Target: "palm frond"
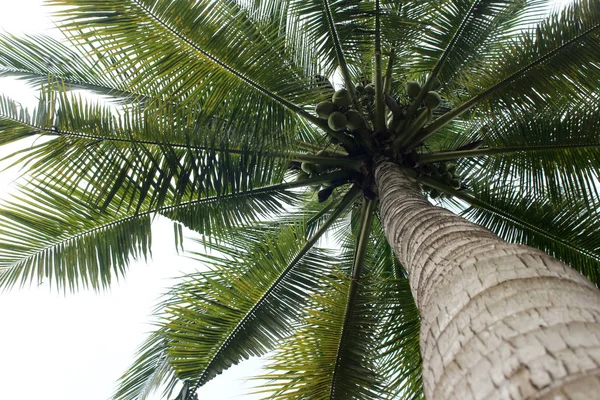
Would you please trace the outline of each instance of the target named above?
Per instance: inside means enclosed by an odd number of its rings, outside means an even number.
[[[50,4],[70,6],[66,11],[58,11],[61,29],[69,34],[74,42],[83,44],[92,39],[103,42],[104,57],[109,57],[123,74],[131,76],[130,87],[136,91],[155,93],[165,97],[179,99],[183,105],[194,106],[200,104],[207,115],[228,113],[231,108],[237,108],[249,121],[258,119],[272,130],[290,123],[287,108],[309,119],[318,120],[302,108],[310,96],[310,79],[302,76],[302,72],[287,63],[280,36],[271,37],[256,28],[245,10],[233,2],[198,1],[193,4],[182,0],[170,2],[150,0],[135,0],[98,3],[94,1],[71,3],[67,1],[55,0]],[[140,33],[145,40],[140,41]],[[269,112],[259,111],[266,108]]]
[[[576,103],[584,99],[595,98],[596,83],[600,77],[600,69],[594,57],[600,50],[600,5],[597,0],[585,0],[572,5],[563,10],[559,15],[553,15],[531,32],[524,32],[507,45],[499,55],[492,60],[493,67],[481,70],[479,75],[470,75],[470,81],[462,83],[470,94],[477,94],[434,121],[426,127],[420,140],[431,135],[450,121],[480,103],[485,101],[485,108],[499,112],[507,112],[511,110],[532,109],[539,105],[555,102],[555,98],[568,99],[572,103]]]
[[[95,59],[81,53],[80,48],[68,47],[55,39],[44,35],[34,35],[16,36],[5,33],[0,33],[0,76],[11,76],[23,80],[34,87],[40,88],[49,82],[58,80],[71,89],[81,89],[108,96],[113,99],[126,98],[133,99],[136,94],[125,92],[126,80],[110,67],[107,59]]]
[[[189,276],[187,280],[174,288],[170,296],[161,306],[166,311],[165,336],[168,343],[168,357],[179,378],[196,382],[189,395],[193,395],[196,389],[233,364],[251,356],[263,354],[292,331],[298,312],[297,305],[310,293],[318,277],[326,273],[334,261],[313,245],[355,199],[360,191],[356,189],[350,191],[338,205],[326,223],[313,235],[305,241],[305,225],[299,222],[282,226],[276,223],[270,228],[244,228],[238,234],[232,233],[227,240],[212,247],[223,255],[199,256],[213,267],[213,271]],[[137,381],[143,380],[145,376],[137,375],[126,379]],[[129,370],[136,374],[139,369],[135,366]]]
[[[140,347],[138,351],[136,360],[129,370],[127,370],[119,380],[119,386],[112,398],[119,400],[145,400],[157,390],[163,387],[163,396],[169,397],[173,390],[179,381],[175,376],[175,372],[170,366],[167,352],[168,346],[163,331],[158,331],[150,335]]]
[[[379,282],[377,288],[378,292],[375,307],[381,307],[382,313],[382,327],[379,332],[378,363],[380,374],[386,381],[390,398],[400,398],[410,400],[423,399],[422,376],[422,365],[420,349],[420,317],[413,298],[407,278],[389,278]]]
[[[108,107],[88,103],[79,98],[49,90],[42,93],[39,106],[31,115],[6,98],[0,101],[0,130],[3,143],[13,141],[29,136],[38,135],[51,138],[25,150],[13,158],[27,167],[28,172],[42,180],[44,176],[52,176],[54,180],[70,187],[88,187],[90,201],[103,206],[109,203],[117,191],[125,191],[130,201],[123,206],[138,208],[149,198],[154,206],[159,207],[170,197],[175,201],[184,201],[196,198],[201,195],[208,196],[239,192],[280,179],[288,165],[285,153],[272,153],[263,150],[269,145],[270,138],[259,139],[233,129],[227,122],[215,121],[200,125],[189,112],[165,105],[161,113],[145,107],[122,111],[120,116]]]
[[[417,46],[410,62],[415,70],[426,72],[431,71],[426,80],[431,81],[437,77],[445,84],[453,82],[457,77],[462,75],[466,66],[475,64],[494,55],[498,50],[499,44],[503,43],[502,39],[536,20],[541,20],[543,14],[545,2],[538,0],[517,2],[501,0],[455,0],[436,4],[428,13],[429,23],[421,43]]]
[[[318,293],[311,295],[305,308],[305,325],[281,345],[268,368],[272,371],[258,378],[269,382],[261,385],[262,391],[269,392],[269,398],[276,399],[346,399],[383,398],[386,389],[376,370],[373,357],[376,353],[373,348],[373,340],[377,325],[377,313],[372,305],[374,300],[371,286],[366,278],[357,283],[356,295],[350,296],[353,281],[341,273],[331,274],[321,278],[321,288]],[[353,305],[348,303],[351,296]]]
[[[202,234],[204,239],[208,241],[220,239],[229,235],[230,229],[252,223],[257,224],[262,220],[276,218],[281,224],[288,223],[293,223],[307,214],[307,202],[300,203],[301,194],[289,190],[312,185],[319,185],[344,176],[344,172],[337,172],[313,177],[303,181],[286,182],[279,184],[263,186],[231,194],[202,197],[171,206],[162,207],[159,212],[167,217],[182,224],[198,233]],[[307,221],[309,232],[314,233],[320,227],[321,217],[328,217],[335,212],[338,201],[332,200],[329,207],[324,207],[322,212],[317,213],[312,220]],[[301,206],[305,209],[300,212],[290,212],[290,208]],[[319,203],[308,203],[320,207]]]
[[[320,61],[323,69],[322,75],[332,76],[336,67],[340,66],[345,79],[350,78],[350,81],[357,81],[356,71],[347,69],[349,65],[356,65],[357,57],[360,48],[368,44],[358,32],[365,32],[365,18],[368,17],[367,10],[357,2],[334,2],[319,0],[312,0],[308,1],[293,1],[290,5],[291,17],[288,26],[292,33],[303,38],[302,42],[311,43],[314,53],[313,57]]]
[[[138,214],[133,211],[128,212],[111,205],[103,212],[85,202],[85,193],[81,190],[62,190],[57,187],[49,190],[34,181],[27,186],[23,186],[19,195],[12,201],[5,201],[0,210],[0,226],[2,230],[0,241],[0,286],[5,289],[19,283],[33,282],[40,283],[46,279],[58,289],[74,291],[81,286],[98,290],[107,287],[113,279],[124,275],[131,258],[145,258],[150,254],[151,238],[150,216],[146,213]]]
[[[496,115],[478,123],[474,123],[461,134],[465,138],[478,138],[484,141],[481,146],[472,150],[444,151],[421,155],[421,162],[428,163],[438,161],[467,158],[459,163],[459,168],[471,181],[484,180],[488,184],[495,186],[500,184],[519,187],[528,194],[536,196],[548,195],[552,198],[570,198],[576,203],[583,202],[593,202],[599,198],[597,182],[600,175],[600,113],[595,105],[582,103],[561,109],[549,108],[510,115]]]

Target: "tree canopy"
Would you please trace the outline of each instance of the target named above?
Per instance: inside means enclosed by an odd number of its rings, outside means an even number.
[[[182,226],[192,229],[210,252],[193,255],[211,271],[191,274],[177,284],[157,307],[160,325],[140,348],[138,357],[120,381],[115,399],[139,399],[160,388],[168,395],[191,399],[196,388],[243,359],[271,352],[272,360],[262,379],[269,398],[422,398],[418,315],[403,266],[398,262],[382,231],[372,168],[376,157],[387,156],[421,187],[424,196],[493,231],[507,241],[536,247],[572,266],[596,285],[600,282],[599,188],[600,164],[600,2],[583,0],[548,15],[547,2],[474,0],[414,1],[317,1],[49,0],[68,45],[45,36],[0,35],[0,76],[16,76],[39,90],[39,107],[29,112],[5,95],[0,98],[0,145],[35,137],[44,138],[12,155],[11,161],[27,166],[19,194],[0,207],[0,286],[4,288],[48,278],[59,290],[101,289],[126,272],[130,259],[151,256],[151,219],[158,214],[173,220],[178,246],[183,246]]]

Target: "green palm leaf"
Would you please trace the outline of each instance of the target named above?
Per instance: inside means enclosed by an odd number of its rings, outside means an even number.
[[[302,301],[313,289],[319,276],[328,272],[333,262],[326,254],[314,247],[315,243],[356,197],[357,191],[352,189],[338,205],[326,223],[321,226],[317,232],[305,241],[305,225],[296,223],[281,227],[277,224],[255,228],[245,228],[212,247],[223,256],[198,256],[213,267],[211,271],[192,275],[184,282],[173,289],[171,294],[160,307],[166,311],[164,333],[170,364],[180,379],[190,380],[195,383],[191,393],[225,369],[253,355],[262,355],[292,331],[298,314],[296,303]],[[142,382],[151,377],[143,372],[149,360],[142,355],[121,381],[126,382]],[[154,359],[157,363],[162,355],[154,353]]]
[[[119,386],[114,395],[114,399],[131,400],[143,400],[147,398],[160,388],[163,388],[163,395],[166,397],[170,396],[176,385],[179,381],[175,376],[175,372],[170,365],[168,356],[166,352],[168,347],[163,331],[159,331],[150,335],[138,350],[136,362],[120,379]]]
[[[71,187],[84,186],[88,188],[90,202],[103,206],[110,203],[117,191],[124,191],[129,202],[123,206],[138,208],[149,198],[150,204],[159,207],[170,197],[170,202],[192,200],[201,195],[210,196],[242,191],[280,179],[287,164],[287,153],[279,151],[272,154],[263,150],[270,140],[263,142],[244,133],[239,137],[228,123],[216,121],[200,125],[187,112],[175,111],[169,104],[165,104],[161,113],[145,108],[128,110],[118,119],[107,106],[91,105],[78,98],[48,90],[41,93],[39,107],[30,114],[5,97],[0,102],[0,131],[4,142],[15,141],[28,136],[41,135],[52,138],[28,149],[14,158],[16,162],[30,165],[29,173],[42,179],[51,175],[56,183],[62,181]]]
[[[129,85],[137,90],[154,92],[170,98],[174,96],[185,104],[200,101],[207,114],[228,110],[237,105],[245,105],[245,116],[253,119],[260,107],[268,107],[270,112],[262,115],[263,121],[273,129],[287,123],[288,113],[283,112],[282,106],[310,118],[309,114],[296,104],[305,104],[309,80],[303,79],[299,72],[286,63],[280,38],[267,36],[255,28],[246,12],[234,3],[197,2],[191,7],[187,1],[164,2],[131,0],[124,2],[104,2],[100,10],[97,1],[77,2],[63,15],[62,29],[71,33],[75,41],[84,42],[93,37],[107,43],[105,56],[114,59],[115,67],[133,78]],[[90,29],[84,33],[78,29],[83,22]],[[226,99],[226,94],[236,92],[236,99]],[[69,5],[68,1],[52,1],[57,5]],[[140,43],[138,34],[143,31],[146,39]]]
[[[271,381],[261,386],[265,392],[273,393],[267,398],[280,399],[326,399],[382,398],[386,392],[383,382],[377,372],[372,358],[375,354],[372,339],[377,327],[377,312],[372,306],[373,298],[372,288],[367,279],[360,281],[352,301],[353,305],[349,306],[352,281],[342,273],[322,278],[320,292],[311,296],[304,311],[306,313],[305,326],[284,342],[273,357],[273,361],[268,367],[272,372],[259,378]]]
[[[21,192],[14,200],[4,202],[0,211],[0,224],[3,234],[0,240],[0,286],[6,289],[18,283],[24,284],[34,280],[39,283],[46,279],[58,289],[74,291],[80,287],[99,289],[107,287],[114,278],[118,278],[124,274],[131,258],[146,257],[150,253],[151,238],[150,217],[147,213],[141,214],[121,210],[112,205],[103,212],[86,204],[84,191],[62,190],[56,187],[50,190],[34,181],[27,186],[21,187]]]
[[[566,9],[559,15],[551,16],[533,32],[524,32],[500,53],[489,61],[493,64],[493,68],[483,69],[476,79],[464,83],[469,92],[476,95],[434,121],[426,128],[419,141],[424,137],[428,137],[456,117],[485,100],[486,108],[500,111],[505,110],[534,109],[536,105],[554,101],[554,97],[575,99],[592,97],[600,74],[600,70],[593,56],[598,52],[598,38],[600,34],[600,5],[595,0],[581,2]]]
[[[501,181],[505,185],[527,188],[527,193],[539,196],[549,195],[555,198],[567,197],[577,203],[583,200],[593,202],[598,196],[597,181],[600,169],[600,138],[599,131],[600,115],[596,107],[590,104],[580,104],[563,110],[550,107],[521,114],[505,115],[498,115],[481,124],[474,123],[459,135],[454,135],[453,141],[447,141],[444,145],[451,148],[470,140],[482,140],[481,146],[476,149],[453,151],[444,151],[425,154],[420,157],[421,162],[427,163],[466,158],[459,165],[461,171],[473,181],[483,180],[488,184],[494,185]],[[495,176],[490,176],[489,170],[494,172]]]
[[[407,278],[389,278],[380,282],[377,287],[378,292],[376,296],[378,304],[382,311],[382,327],[379,333],[380,343],[378,348],[380,373],[388,383],[387,389],[390,394],[390,398],[398,398],[415,400],[424,398],[422,385],[422,365],[420,349],[420,317],[411,292]]]
[[[59,80],[65,85],[73,89],[82,89],[108,96],[114,99],[123,98],[135,98],[135,94],[125,91],[126,79],[115,70],[111,69],[108,60],[101,58],[92,58],[80,53],[79,48],[71,48],[50,37],[42,35],[31,35],[19,37],[4,33],[0,35],[0,76],[11,76],[22,80],[35,87],[47,85],[49,81]]]

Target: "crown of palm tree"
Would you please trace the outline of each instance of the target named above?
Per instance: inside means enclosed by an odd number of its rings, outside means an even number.
[[[158,214],[173,220],[180,246],[182,225],[194,230],[212,252],[195,256],[211,270],[191,274],[172,289],[156,310],[162,324],[140,348],[139,357],[121,379],[115,399],[142,399],[158,387],[190,400],[196,389],[233,364],[274,350],[264,389],[268,398],[422,398],[419,316],[405,272],[383,232],[373,171],[380,156],[393,161],[431,201],[444,205],[509,241],[536,247],[574,267],[596,285],[600,282],[600,220],[599,215],[600,127],[600,2],[582,0],[548,17],[545,1],[314,1],[52,0],[61,29],[74,46],[67,46],[48,37],[0,35],[0,75],[15,76],[40,89],[39,106],[30,113],[6,96],[0,97],[0,144],[41,136],[46,139],[11,156],[29,168],[19,195],[0,209],[0,285],[5,287],[47,277],[58,289],[74,291],[80,287],[103,288],[125,272],[130,259],[150,255],[152,218]],[[76,91],[81,89],[101,96],[103,102],[82,98]],[[325,246],[322,239],[329,231],[334,245]]]

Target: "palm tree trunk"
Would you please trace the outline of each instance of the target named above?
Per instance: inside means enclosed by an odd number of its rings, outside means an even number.
[[[426,397],[430,399],[583,399],[600,398],[600,291],[576,271],[541,251],[529,247],[507,243],[491,232],[425,200],[418,187],[393,163],[380,158],[377,163],[375,174],[379,192],[382,223],[387,237],[398,258],[408,271],[412,291],[421,316],[421,350],[423,358],[423,378]]]

